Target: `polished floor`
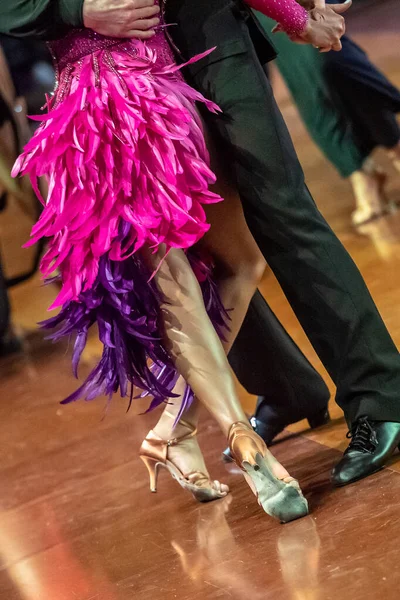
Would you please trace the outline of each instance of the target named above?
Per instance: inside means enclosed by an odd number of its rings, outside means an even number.
[[[281,527],[262,513],[237,469],[223,465],[218,457],[225,444],[214,423],[205,417],[199,436],[212,474],[231,485],[232,494],[224,500],[199,506],[166,475],[162,476],[158,495],[149,493],[147,477],[137,455],[139,443],[151,425],[155,416],[137,416],[140,406],[126,415],[126,404],[116,399],[106,412],[102,402],[62,407],[57,402],[74,388],[67,345],[50,345],[35,331],[34,323],[45,316],[45,307],[56,291],[50,287],[43,288],[37,279],[12,291],[15,322],[26,338],[26,354],[0,362],[1,399],[0,410],[0,600],[229,600],[335,600],[341,596],[355,600],[398,599],[400,586],[399,552],[400,524],[400,462],[351,487],[335,490],[330,487],[329,473],[345,445],[346,424],[332,401],[333,423],[318,431],[308,432],[303,422],[291,428],[274,447],[277,456],[301,482],[311,506],[311,517]],[[339,179],[304,132],[282,84],[276,80],[277,95],[292,132],[312,190],[322,210],[360,266],[396,343],[400,346],[400,212],[372,224],[356,234],[348,224],[353,202],[348,184]],[[400,12],[398,0],[387,0],[380,9],[372,8],[349,19],[349,32],[366,47],[379,66],[400,86],[400,52],[398,43]],[[19,248],[29,229],[29,220],[12,207],[0,220],[1,236],[9,275],[26,267],[28,252]],[[271,274],[267,274],[262,290],[281,320],[318,369],[324,372]],[[400,176],[388,167],[391,177],[388,193],[393,200],[400,200]],[[85,356],[87,366],[99,350],[93,339]],[[243,402],[250,411],[255,400],[242,392]]]

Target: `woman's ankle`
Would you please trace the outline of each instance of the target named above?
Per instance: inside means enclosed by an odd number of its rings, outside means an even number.
[[[188,420],[179,420],[176,424],[175,422],[178,414],[178,410],[171,410],[165,409],[159,420],[153,429],[154,432],[161,438],[166,441],[173,439],[178,439],[187,435],[196,429],[197,425],[197,420],[193,423]]]

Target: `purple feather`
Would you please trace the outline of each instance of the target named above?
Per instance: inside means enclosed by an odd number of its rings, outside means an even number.
[[[152,410],[169,399],[178,397],[173,391],[179,376],[172,358],[163,344],[163,324],[160,308],[162,297],[154,281],[149,281],[151,273],[137,255],[121,261],[113,261],[106,255],[100,259],[99,272],[92,288],[80,293],[79,302],[73,300],[65,304],[58,315],[40,324],[45,329],[58,329],[49,336],[54,342],[65,336],[76,335],[72,358],[73,372],[77,377],[79,361],[86,344],[89,328],[97,322],[103,349],[102,358],[79,388],[61,403],[66,404],[80,399],[91,400],[102,395],[110,397],[116,393],[129,398],[129,407],[135,397],[151,396],[152,400],[148,410]],[[223,338],[223,330],[227,328],[229,317],[219,297],[216,285],[212,278],[212,268],[191,250],[188,257],[201,286],[207,311],[219,335]],[[194,400],[192,390],[187,386],[181,404],[179,418]],[[134,388],[141,389],[143,393],[135,396]]]

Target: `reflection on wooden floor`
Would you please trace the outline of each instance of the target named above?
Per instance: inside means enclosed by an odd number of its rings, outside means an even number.
[[[373,477],[347,488],[332,490],[328,475],[345,444],[346,425],[338,408],[332,403],[333,424],[311,434],[302,422],[293,427],[275,447],[276,455],[301,482],[309,499],[313,515],[282,527],[263,515],[237,469],[225,466],[218,457],[225,444],[214,423],[206,417],[199,434],[212,475],[230,484],[233,493],[222,501],[199,506],[174,482],[163,475],[158,495],[149,494],[147,476],[137,456],[139,444],[154,420],[154,415],[137,417],[140,407],[125,415],[126,403],[114,400],[104,420],[102,402],[62,407],[57,402],[74,388],[67,346],[47,344],[34,330],[34,323],[42,318],[55,290],[32,281],[13,291],[14,319],[27,336],[27,354],[1,362],[0,461],[0,600],[157,600],[172,599],[331,600],[342,594],[353,599],[399,598],[400,572],[398,566],[400,527],[400,462]],[[347,182],[340,181],[306,135],[279,83],[277,93],[285,106],[285,115],[292,131],[311,188],[321,208],[360,267],[396,342],[400,347],[400,212],[370,225],[361,233],[355,233],[348,224],[353,202]],[[392,23],[395,0],[384,3],[381,13],[368,11],[349,22],[349,30],[400,87],[400,62],[397,30]],[[18,249],[28,232],[29,223],[12,208],[1,221],[3,248],[9,274],[26,266],[26,252]],[[318,368],[324,372],[271,274],[263,282],[263,292],[294,338]],[[400,199],[400,179],[393,171],[389,193],[393,200]],[[99,349],[93,339],[85,358],[88,364]],[[243,400],[250,411],[255,400],[243,393]]]

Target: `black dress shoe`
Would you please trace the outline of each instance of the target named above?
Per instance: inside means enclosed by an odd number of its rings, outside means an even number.
[[[266,421],[262,421],[254,416],[250,418],[250,422],[254,430],[265,442],[269,446],[271,445],[275,437],[285,429],[289,425],[293,423],[293,421],[289,421],[276,418],[271,418]],[[310,428],[314,429],[324,425],[330,422],[330,414],[327,406],[313,415],[307,418]],[[232,459],[228,447],[223,453],[223,460],[229,463]]]
[[[352,440],[339,463],[335,466],[332,472],[332,481],[335,486],[343,486],[361,479],[378,471],[384,467],[385,463],[389,460],[400,443],[400,423],[396,422],[380,421],[373,421],[368,419],[368,417],[361,417],[356,421],[346,436]]]
[[[283,420],[279,418],[270,418],[265,421],[254,416],[249,418],[254,430],[260,435],[268,446],[271,445],[275,437],[283,431],[286,427],[294,422],[293,420]],[[330,416],[328,407],[325,408],[310,416],[306,417],[311,429],[315,429],[326,424],[330,421]],[[298,421],[302,420],[300,417]]]

